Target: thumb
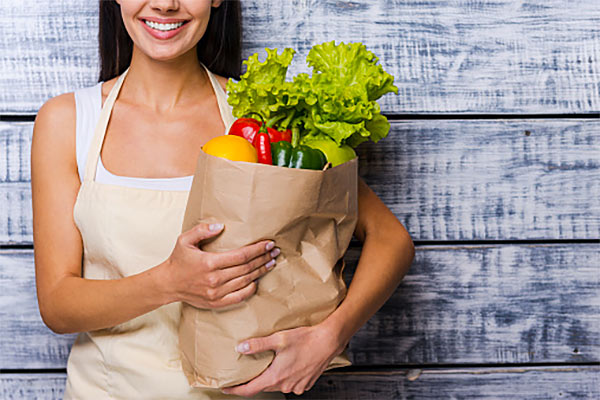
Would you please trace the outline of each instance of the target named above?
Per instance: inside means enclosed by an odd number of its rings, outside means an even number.
[[[270,350],[277,351],[281,345],[279,335],[276,333],[269,336],[256,338],[248,339],[238,344],[235,348],[238,353],[247,354],[253,354],[262,352]]]
[[[182,238],[184,243],[195,246],[199,242],[217,235],[223,230],[224,226],[223,224],[217,223],[208,224],[204,223],[201,223],[196,225],[192,228],[184,233]]]

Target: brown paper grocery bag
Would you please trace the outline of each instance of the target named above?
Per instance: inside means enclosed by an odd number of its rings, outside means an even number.
[[[268,367],[275,355],[270,351],[254,355],[242,355],[233,350],[236,344],[248,338],[267,336],[277,331],[319,323],[334,311],[346,294],[346,287],[341,275],[344,265],[342,258],[350,242],[357,220],[357,159],[324,171],[285,168],[244,162],[234,162],[201,152],[188,199],[182,230],[187,231],[199,222],[217,222],[225,224],[225,230],[218,238],[202,247],[205,251],[220,252],[238,248],[261,240],[272,239],[281,250],[276,267],[259,280],[257,293],[244,302],[222,309],[197,309],[187,304],[183,305],[179,336],[183,368],[190,384],[195,387],[220,388],[244,383],[257,376]],[[330,363],[327,369],[351,365],[344,351]]]

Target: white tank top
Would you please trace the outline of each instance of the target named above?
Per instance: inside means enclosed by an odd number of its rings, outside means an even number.
[[[100,114],[102,106],[102,96],[101,89],[103,81],[94,86],[79,89],[74,92],[76,107],[76,155],[78,171],[81,183],[83,181],[83,176],[91,142]],[[99,157],[96,172],[96,181],[101,183],[156,190],[189,191],[193,179],[193,175],[181,177],[167,178],[144,178],[115,175],[105,169],[101,157]],[[226,94],[212,73],[206,69],[217,98],[222,119],[227,131],[234,119],[231,113],[231,108],[226,102]]]

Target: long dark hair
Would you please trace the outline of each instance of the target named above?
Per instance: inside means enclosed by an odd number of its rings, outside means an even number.
[[[224,0],[220,6],[212,9],[206,32],[198,44],[197,49],[198,59],[211,71],[225,77],[239,79],[241,72],[241,55],[242,27],[241,6],[239,0]],[[107,81],[123,73],[131,63],[133,43],[124,25],[119,4],[114,0],[100,0],[99,17],[99,50],[101,67],[99,81]]]

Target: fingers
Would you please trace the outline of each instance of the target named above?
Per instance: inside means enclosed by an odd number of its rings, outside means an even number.
[[[300,381],[292,388],[292,392],[296,395],[301,395],[306,391],[311,390],[309,389],[313,386],[310,384],[311,377],[310,376]]]
[[[247,274],[240,276],[229,281],[224,284],[217,289],[218,293],[222,296],[242,289],[258,279],[269,271],[265,266],[258,268]]]
[[[224,269],[218,269],[211,272],[207,277],[210,287],[210,292],[209,296],[214,300],[218,300],[228,294],[235,292],[244,288],[267,273],[274,268],[276,263],[275,259],[280,253],[280,249],[276,248],[270,252],[262,255],[245,264]],[[218,262],[213,262],[213,265],[218,265]],[[217,257],[219,256],[213,253]]]
[[[253,280],[258,278],[270,271],[276,264],[275,258],[280,255],[280,249],[276,248],[269,252],[258,257],[245,264],[227,268],[219,271],[218,272],[222,281],[219,283],[223,284],[229,281],[234,280],[237,278],[252,274],[254,276]]]
[[[219,268],[226,268],[246,264],[252,260],[273,250],[276,244],[272,241],[262,241],[257,243],[223,253],[218,253],[217,257],[219,262],[217,264],[223,266]]]
[[[275,266],[275,258],[281,253],[280,249],[276,249],[273,241],[266,240],[231,251],[220,253],[207,252],[199,250],[195,244],[205,239],[219,234],[224,226],[220,224],[209,225],[205,224],[199,224],[179,236],[176,250],[181,248],[179,264],[175,263],[174,265],[186,265],[193,264],[198,268],[181,268],[185,272],[197,272],[186,278],[187,285],[181,296],[182,300],[199,308],[219,308],[238,303],[247,299],[257,291],[257,281]],[[194,247],[196,253],[182,249]]]
[[[269,336],[249,339],[248,339],[243,342],[239,343],[236,347],[236,351],[242,354],[253,354],[262,352],[272,350],[276,352],[280,350],[284,345],[283,340],[283,336],[277,332]]]
[[[194,226],[194,227],[180,235],[180,239],[184,245],[190,246],[194,246],[201,241],[217,235],[223,230],[224,226],[223,224],[209,224],[201,223]]]
[[[225,277],[213,279],[214,287],[213,296],[219,304],[214,307],[222,307],[240,302],[245,300],[256,292],[257,286],[256,280],[263,276],[275,266],[275,257],[280,253],[279,249],[275,249],[275,253],[268,254],[258,257],[247,264],[240,266],[214,272],[231,277],[229,280]],[[223,285],[220,281],[226,281]]]
[[[249,285],[235,292],[229,293],[218,300],[212,301],[210,306],[213,308],[220,308],[239,303],[247,299],[256,293],[257,287],[258,287],[256,282],[252,281]]]
[[[216,307],[220,307],[242,301],[256,292],[256,281],[275,267],[276,262],[274,258],[280,254],[280,250],[277,248],[268,253],[260,256],[243,265],[213,271],[207,277],[210,287],[207,292],[207,296],[212,299]],[[253,290],[244,290],[253,284]]]

